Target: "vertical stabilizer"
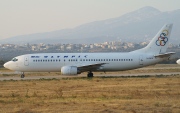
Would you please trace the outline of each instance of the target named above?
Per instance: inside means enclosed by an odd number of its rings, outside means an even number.
[[[143,52],[158,54],[161,54],[166,52],[169,42],[171,31],[173,24],[165,24],[161,29],[155,36],[151,41],[146,47],[136,51]]]

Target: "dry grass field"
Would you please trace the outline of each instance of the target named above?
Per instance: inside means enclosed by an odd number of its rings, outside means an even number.
[[[28,80],[22,80],[18,81],[14,80],[5,81],[0,81],[0,112],[3,113],[63,113],[61,112],[70,113],[129,113],[180,113],[180,75],[172,75],[168,76],[162,75],[157,76],[153,76],[127,77],[104,77],[106,76],[90,78],[82,77],[72,77],[57,79],[54,78],[50,79]],[[145,71],[147,72],[151,72],[153,67],[148,67],[141,70],[127,71],[121,73],[140,73]],[[159,67],[153,70],[168,70],[174,72],[174,69],[179,72],[176,68],[170,69],[174,66],[162,66],[156,66]],[[1,69],[2,72],[8,70]],[[31,76],[30,72],[27,76]]]

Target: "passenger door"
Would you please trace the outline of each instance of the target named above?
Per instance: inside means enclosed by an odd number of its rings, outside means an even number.
[[[24,58],[24,65],[27,66],[29,65],[29,58],[30,57],[26,56]]]

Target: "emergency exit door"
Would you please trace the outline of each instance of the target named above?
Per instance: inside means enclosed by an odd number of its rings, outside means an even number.
[[[143,65],[144,60],[142,54],[139,58],[139,64],[142,65]]]

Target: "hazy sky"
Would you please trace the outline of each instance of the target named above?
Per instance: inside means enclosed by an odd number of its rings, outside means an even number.
[[[82,24],[98,20],[102,20],[120,16],[126,13],[136,10],[145,6],[151,6],[156,8],[162,11],[169,11],[173,10],[180,9],[180,0],[0,0],[0,39],[5,38],[12,37],[12,36],[28,34],[58,30],[68,28],[72,28]]]

